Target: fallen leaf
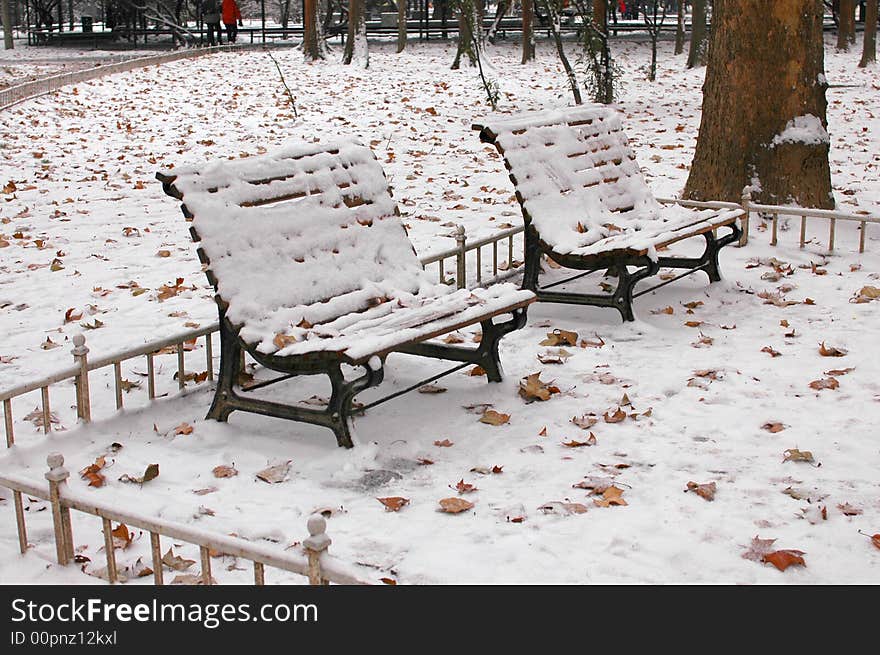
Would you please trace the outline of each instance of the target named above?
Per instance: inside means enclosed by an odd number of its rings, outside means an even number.
[[[398,584],[397,583],[394,579],[393,579],[385,577],[381,578],[380,577],[380,581],[384,584],[393,586]]]
[[[441,511],[454,514],[466,511],[474,507],[474,503],[469,502],[461,498],[456,497],[452,497],[439,500]]]
[[[805,552],[797,550],[779,550],[765,554],[761,561],[767,563],[771,564],[781,571],[785,571],[788,567],[793,565],[800,566],[806,566],[805,561],[802,556]]]
[[[105,457],[101,456],[96,459],[94,463],[80,471],[81,478],[90,481],[88,486],[95,487],[99,487],[103,486],[106,480],[104,476],[100,471],[105,467],[106,463]]]
[[[420,465],[433,465],[435,461],[425,458],[418,458],[416,462]]]
[[[851,505],[848,502],[843,504],[838,504],[837,507],[845,516],[855,516],[860,515],[864,512],[862,509],[855,507]]]
[[[593,415],[588,415],[586,414],[579,417],[572,417],[571,420],[572,423],[581,428],[586,430],[597,424],[599,419]]]
[[[429,394],[437,394],[446,392],[448,390],[446,388],[431,384],[427,384],[418,388],[418,393]]]
[[[544,364],[564,364],[573,354],[561,348],[556,351],[548,351],[537,354],[537,359]]]
[[[783,424],[778,422],[767,422],[760,427],[765,430],[772,433],[777,433],[783,431],[785,428]]]
[[[219,478],[228,478],[233,477],[238,475],[238,470],[234,466],[228,465],[218,465],[212,470],[214,477]]]
[[[453,488],[460,494],[470,493],[479,490],[474,485],[467,483],[466,484],[462,478]]]
[[[454,445],[454,442],[451,442],[449,439],[445,439],[441,441],[437,440],[433,444],[438,447],[450,447]]]
[[[114,548],[126,549],[131,545],[134,534],[128,530],[127,526],[123,523],[121,523],[115,528],[111,532]]]
[[[815,390],[832,389],[836,389],[839,387],[839,383],[836,378],[832,377],[822,379],[813,381],[809,383],[809,387]]]
[[[554,329],[553,331],[547,334],[547,338],[540,342],[539,345],[544,346],[558,346],[563,345],[576,346],[578,335],[576,332]]]
[[[798,462],[799,461],[811,463],[814,461],[813,454],[809,451],[801,451],[797,449],[788,449],[784,451],[784,457],[783,462],[790,461]]]
[[[173,550],[170,546],[168,550],[163,556],[161,561],[164,566],[176,571],[181,571],[185,570],[196,563],[194,560],[186,559],[173,554]]]
[[[763,352],[770,354],[773,358],[780,356],[781,354],[780,352],[775,350],[771,347],[770,346],[766,346],[760,350]]]
[[[185,422],[184,422],[174,428],[174,435],[187,435],[191,434],[195,430],[192,426]]]
[[[761,539],[757,536],[752,539],[751,543],[746,552],[742,554],[743,558],[748,560],[761,562],[766,554],[772,551],[772,547],[776,540],[777,539]]]
[[[827,348],[824,341],[820,343],[819,351],[819,355],[827,357],[841,357],[847,354],[846,350],[837,348],[832,346]]]
[[[143,484],[143,483],[148,482],[156,478],[159,474],[159,464],[149,464],[147,467],[143,475],[138,477],[133,477],[126,474],[122,475],[119,479],[119,481],[123,482]]]
[[[621,506],[627,505],[626,501],[622,499],[623,490],[613,485],[604,490],[601,499],[596,499],[593,501],[595,505],[600,507]]]
[[[519,387],[519,394],[529,403],[537,400],[542,401],[546,401],[554,394],[559,393],[559,388],[550,384],[540,380],[540,373],[533,373],[520,380]]]
[[[880,298],[880,288],[872,286],[864,286],[859,291],[850,301],[852,303],[867,303]]]
[[[708,501],[713,501],[716,493],[717,487],[715,482],[700,484],[690,481],[686,485],[685,491],[691,491]]]
[[[849,367],[841,369],[833,369],[825,372],[824,374],[830,376],[836,376],[845,375],[851,372],[856,369],[853,367]]]
[[[397,512],[405,505],[409,504],[410,500],[402,497],[385,497],[376,499],[386,507],[386,511]]]
[[[626,419],[626,413],[618,406],[617,410],[613,413],[605,412],[603,418],[606,423],[618,423]]]
[[[671,315],[675,312],[672,306],[667,306],[667,307],[660,309],[655,310],[651,310],[651,314],[664,314]]]
[[[286,479],[290,469],[291,459],[286,462],[277,464],[268,467],[256,473],[256,477],[261,480],[268,483],[281,483]]]
[[[469,376],[481,376],[486,375],[486,371],[479,365],[475,365],[468,373]]]
[[[575,448],[579,447],[592,446],[597,444],[597,440],[594,434],[591,431],[587,440],[585,441],[580,441],[572,440],[567,442],[563,442],[562,445],[569,448]]]
[[[538,507],[538,509],[547,513],[560,513],[564,515],[577,514],[582,514],[587,512],[588,508],[586,505],[579,503],[556,501],[550,501]]]
[[[479,422],[497,426],[508,423],[510,416],[507,414],[497,412],[494,410],[488,410],[480,417]]]

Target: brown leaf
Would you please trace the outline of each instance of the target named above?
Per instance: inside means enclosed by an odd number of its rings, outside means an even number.
[[[565,364],[568,358],[573,354],[561,348],[556,351],[547,351],[542,353],[538,353],[537,357],[540,362],[544,364]]]
[[[622,499],[623,490],[613,485],[605,489],[605,490],[602,494],[602,498],[593,500],[595,505],[600,507],[621,506],[627,505],[626,501]]]
[[[581,428],[586,430],[598,423],[598,418],[592,415],[585,414],[579,417],[572,417],[571,420],[572,423]]]
[[[846,350],[837,348],[832,346],[826,347],[824,340],[820,345],[819,350],[819,355],[827,357],[841,357],[847,354]]]
[[[450,344],[459,344],[465,342],[464,338],[457,333],[451,333],[442,339],[443,343]]]
[[[470,493],[479,490],[474,485],[467,483],[466,484],[462,478],[453,488],[460,494]]]
[[[591,431],[587,440],[585,441],[580,441],[572,440],[567,442],[563,442],[562,445],[569,448],[575,448],[579,447],[592,446],[597,444],[597,440],[594,434]]]
[[[376,499],[386,507],[386,511],[397,512],[405,505],[409,504],[410,500],[402,497],[385,497]]]
[[[434,441],[434,445],[437,447],[450,447],[454,445],[454,442],[452,442],[448,439],[441,440],[443,441],[438,440]]]
[[[122,475],[119,479],[119,481],[125,482],[142,484],[150,481],[156,478],[159,474],[159,464],[149,464],[147,467],[143,475],[138,477],[133,477],[126,474]]]
[[[606,423],[618,423],[626,419],[626,414],[619,406],[616,411],[612,413],[606,412],[604,413],[603,418]]]
[[[380,578],[380,580],[383,584],[394,586],[398,584],[397,583],[394,579],[386,577]]]
[[[130,532],[125,524],[121,523],[111,531],[114,548],[126,549],[131,545],[134,534]]]
[[[479,422],[491,425],[498,426],[509,422],[510,415],[497,412],[494,410],[488,410],[480,417]]]
[[[852,303],[867,303],[880,298],[880,288],[869,286],[863,286],[860,290],[850,301]]]
[[[809,383],[809,387],[815,390],[832,389],[836,389],[839,387],[839,383],[836,378],[832,377],[822,379],[813,381]]]
[[[276,348],[280,350],[291,344],[295,343],[298,339],[294,336],[290,335],[286,335],[282,333],[278,333],[274,335],[273,342]]]
[[[765,554],[761,561],[765,563],[769,563],[776,567],[779,571],[785,571],[788,567],[793,565],[802,566],[806,566],[805,561],[802,556],[806,553],[802,551],[796,550],[779,550]]]
[[[761,539],[757,536],[752,539],[750,546],[742,556],[745,559],[759,562],[763,561],[763,557],[771,551],[776,539]]]
[[[163,556],[161,561],[164,566],[176,571],[181,571],[185,570],[194,564],[195,564],[195,560],[185,559],[177,555],[174,555],[171,546]]]
[[[431,384],[427,384],[418,388],[418,393],[429,394],[436,394],[443,393],[447,391],[447,389],[436,385]]]
[[[855,516],[860,515],[864,512],[862,509],[855,507],[851,505],[848,502],[843,504],[838,504],[837,507],[845,516]]]
[[[871,539],[872,543],[876,548],[880,549],[880,533],[878,533],[873,535],[872,534]]]
[[[486,375],[486,371],[479,365],[475,365],[468,373],[469,376],[481,376]]]
[[[664,314],[671,315],[675,312],[672,306],[667,306],[667,307],[660,309],[655,310],[651,310],[651,314]]]
[[[283,482],[286,478],[290,469],[291,459],[285,462],[270,466],[256,473],[256,477],[261,480],[270,484]]]
[[[777,357],[781,355],[781,353],[775,350],[771,347],[770,346],[766,346],[760,350],[763,352],[770,354],[773,358]]]
[[[559,392],[558,387],[551,385],[540,380],[540,373],[533,373],[520,380],[519,387],[519,394],[525,399],[527,403],[537,400],[542,401],[546,401],[554,394]]]
[[[219,478],[228,478],[233,477],[238,475],[238,470],[234,466],[228,465],[218,465],[212,470],[214,477]]]
[[[538,507],[538,509],[547,513],[559,513],[564,515],[577,514],[582,514],[588,512],[588,506],[579,503],[556,501],[550,501]]]
[[[705,324],[703,321],[686,321],[684,325],[688,327],[695,328]]]
[[[691,491],[708,501],[713,501],[716,493],[717,487],[716,483],[714,481],[709,483],[700,484],[690,481],[687,484],[686,492]]]
[[[772,433],[776,433],[780,432],[785,429],[784,425],[779,422],[767,422],[760,427],[765,430]]]
[[[184,422],[174,428],[174,435],[187,435],[192,434],[194,428],[186,422]]]
[[[553,331],[547,334],[547,338],[539,343],[539,345],[546,346],[558,346],[563,345],[576,346],[578,335],[576,332],[554,329]]]
[[[597,334],[595,334],[596,340],[588,339],[582,339],[579,344],[579,347],[584,348],[600,348],[605,345],[605,341]]]
[[[455,497],[451,498],[446,498],[439,501],[442,512],[455,514],[466,511],[474,507],[474,503],[469,502],[461,498]]]
[[[169,250],[163,249],[158,251],[157,251],[156,255],[161,258],[167,258],[171,256],[171,252]]]
[[[103,486],[106,480],[104,476],[100,471],[105,467],[106,463],[105,457],[101,456],[96,459],[94,463],[81,470],[80,473],[82,479],[88,480],[89,484],[88,486],[95,487],[99,487]]]
[[[830,376],[838,376],[845,375],[855,370],[855,367],[848,367],[841,369],[833,369],[825,372],[824,374]]]
[[[814,461],[813,454],[809,451],[801,451],[797,449],[788,449],[784,451],[784,457],[783,462],[790,461],[798,462],[799,461],[811,463]]]
[[[420,465],[433,465],[435,461],[425,458],[418,458],[416,462]]]

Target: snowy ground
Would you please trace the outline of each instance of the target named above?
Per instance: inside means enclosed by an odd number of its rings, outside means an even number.
[[[622,325],[612,311],[559,306],[532,306],[528,327],[503,340],[504,383],[487,386],[484,378],[456,374],[441,381],[445,394],[412,394],[382,406],[356,421],[358,448],[339,451],[329,431],[236,413],[227,426],[203,420],[211,395],[201,387],[149,407],[142,388],[126,394],[126,412],[115,416],[107,378],[93,381],[96,424],[74,427],[67,385],[52,406],[67,430],[45,437],[23,418],[38,404],[38,395],[16,402],[17,447],[0,457],[0,467],[42,479],[47,451],[62,451],[75,472],[118,443],[98,498],[134,502],[140,510],[285,547],[302,539],[307,515],[327,508],[334,554],[404,583],[458,582],[547,583],[880,583],[880,553],[865,535],[880,531],[878,412],[880,362],[873,353],[877,304],[851,304],[854,293],[880,276],[880,233],[868,232],[867,253],[859,257],[853,226],[840,227],[834,256],[824,256],[826,224],[815,223],[807,249],[798,251],[795,225],[774,249],[758,225],[747,249],[727,248],[721,258],[726,281],[710,288],[699,274],[638,300],[636,324]],[[70,364],[70,337],[98,320],[103,326],[85,333],[96,356],[215,319],[215,309],[176,203],[164,196],[152,174],[164,165],[261,152],[289,138],[354,134],[372,145],[385,166],[419,254],[448,248],[451,222],[464,224],[473,238],[521,220],[502,163],[468,128],[488,112],[474,71],[449,71],[451,44],[416,44],[398,57],[390,47],[373,48],[369,71],[329,63],[305,66],[296,50],[275,52],[298,103],[294,119],[271,59],[260,53],[223,54],[109,77],[17,106],[2,114],[0,184],[11,183],[0,206],[0,330],[0,373],[5,387]],[[618,44],[615,49],[626,76],[620,107],[641,163],[657,195],[675,195],[684,185],[699,123],[701,71],[687,71],[662,43],[658,83],[642,80],[650,51],[640,44]],[[857,55],[829,52],[825,63],[830,83],[853,85],[828,91],[833,185],[841,209],[880,212],[880,149],[876,70],[856,69]],[[490,54],[502,82],[501,112],[570,102],[553,51],[542,42],[536,63],[522,68],[515,45],[501,45]],[[11,498],[0,496],[8,516],[0,524],[0,581],[93,582],[76,567],[60,573],[51,562],[50,521],[43,502],[28,503],[32,555],[18,559]],[[754,536],[777,539],[776,548],[804,550],[806,566],[779,570],[741,557]],[[571,330],[602,347],[565,347],[572,355],[564,365],[541,364],[539,342],[554,328]],[[439,367],[405,356],[390,357],[383,392],[407,386]],[[79,517],[73,526],[89,571],[103,560],[98,521]],[[547,401],[528,404],[516,393],[519,378],[538,372],[561,390]],[[438,499],[455,496],[458,480],[475,485],[473,510],[455,516],[438,513]],[[616,484],[628,505],[600,507],[582,483]],[[289,480],[272,486],[254,478],[268,463],[291,460]],[[213,566],[218,580],[247,582],[251,575],[224,557]],[[141,488],[116,481],[123,474],[140,475],[149,463],[159,463],[161,475]],[[482,403],[511,416],[502,427],[478,423]],[[327,390],[294,384],[271,393],[302,400]],[[178,278],[194,288],[159,303],[156,290]],[[717,484],[715,501],[684,492],[688,482]],[[125,565],[148,553],[147,539],[140,538],[119,557]],[[781,296],[798,304],[776,307],[756,294],[790,286]],[[835,368],[839,388],[816,391],[807,386]],[[400,512],[387,512],[375,497],[410,498]],[[239,476],[217,480],[210,471],[219,464],[235,465]],[[814,462],[782,461],[789,449],[812,452]],[[569,419],[593,413],[599,422],[584,431]],[[189,353],[188,369],[204,370],[203,349]],[[819,343],[848,352],[840,358],[820,356]],[[138,383],[145,365],[136,361],[123,373]],[[584,442],[592,430],[597,444],[570,448],[562,442]],[[173,435],[183,421],[195,427],[190,435]],[[622,422],[606,423],[624,402]],[[167,372],[161,392],[177,388]],[[173,371],[175,357],[166,356],[162,369]],[[82,318],[64,323],[69,309]]]

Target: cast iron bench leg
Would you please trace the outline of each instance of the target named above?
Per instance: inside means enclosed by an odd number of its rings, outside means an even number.
[[[501,382],[503,378],[503,372],[498,351],[498,346],[502,337],[511,332],[520,329],[525,325],[528,311],[524,308],[512,310],[513,319],[496,325],[491,319],[481,322],[482,334],[480,345],[477,351],[478,363],[486,371],[488,382]]]
[[[240,373],[241,349],[237,336],[229,331],[221,315],[220,325],[221,357],[219,377],[212,404],[206,418],[226,422],[230,413],[236,409],[232,402],[236,397],[234,388]]]
[[[355,396],[360,392],[368,388],[380,384],[384,376],[384,366],[375,371],[367,365],[363,365],[366,374],[354,380],[347,381],[344,376],[339,365],[335,365],[327,371],[332,385],[332,394],[326,412],[328,418],[327,427],[333,430],[339,446],[349,448],[353,447],[351,436],[350,422],[352,413],[352,404]]]

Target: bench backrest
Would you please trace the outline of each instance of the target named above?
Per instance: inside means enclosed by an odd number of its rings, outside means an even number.
[[[417,291],[427,278],[407,236],[381,166],[369,148],[350,140],[332,143],[288,145],[268,154],[235,160],[220,160],[203,166],[168,169],[157,174],[167,193],[183,201],[183,212],[192,222],[192,237],[199,242],[199,253],[228,317],[236,326],[263,319],[280,309],[301,307],[322,303],[316,319],[323,320],[359,310],[385,298]]]
[[[616,111],[601,105],[588,105],[568,109],[525,113],[505,119],[475,124],[483,141],[495,144],[504,158],[527,222],[533,222],[544,241],[565,251],[589,245],[604,238],[625,232],[636,232],[660,215],[660,207],[651,192],[622,130],[620,118]]]

